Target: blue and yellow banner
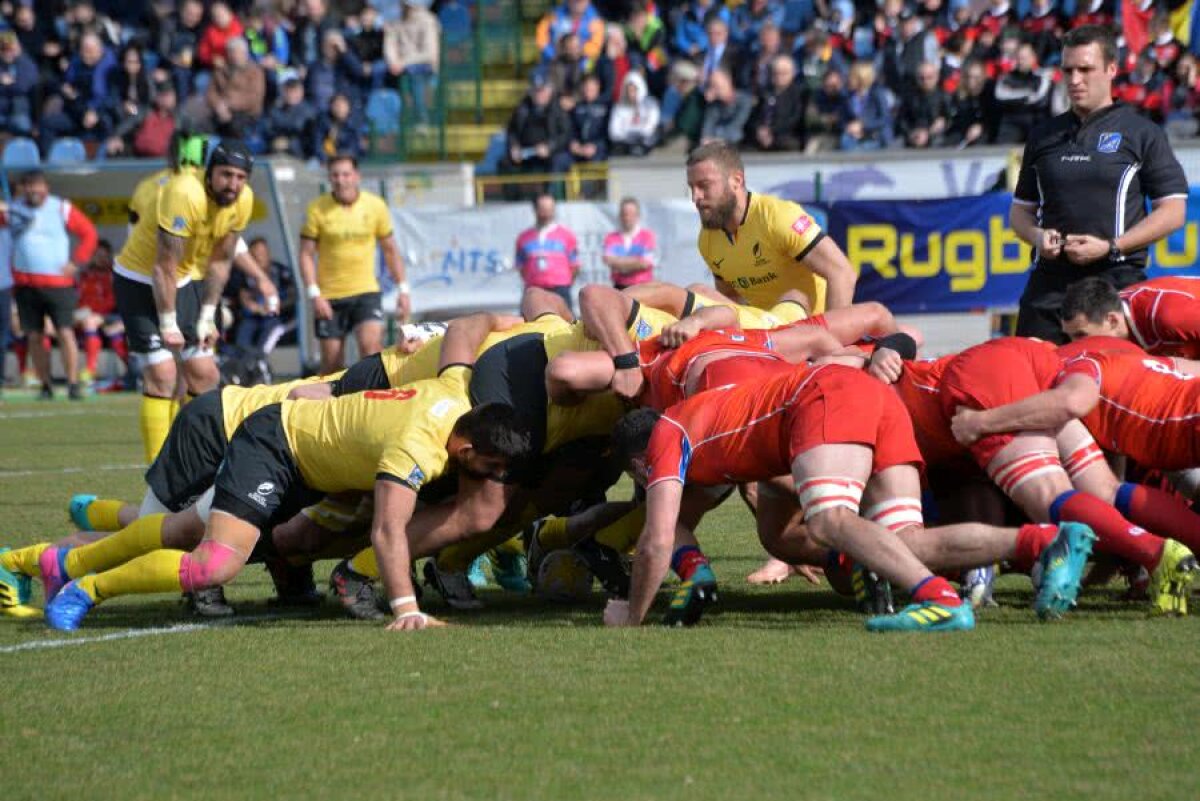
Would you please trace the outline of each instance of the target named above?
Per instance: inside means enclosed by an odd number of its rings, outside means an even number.
[[[940,200],[908,201],[842,201],[829,207],[827,232],[842,246],[852,264],[860,269],[855,299],[880,301],[897,313],[952,312],[1015,307],[1026,284],[1031,263],[1031,248],[1019,240],[1007,223],[1012,197],[1007,192]],[[1151,275],[1194,272],[1200,255],[1200,188],[1194,188],[1189,196],[1186,227],[1153,247]]]

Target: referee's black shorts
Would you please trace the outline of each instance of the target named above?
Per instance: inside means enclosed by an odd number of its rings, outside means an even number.
[[[220,388],[200,395],[181,408],[158,455],[145,474],[145,482],[158,500],[171,512],[179,512],[187,508],[212,485],[226,451],[227,443]]]
[[[1061,272],[1035,268],[1031,273],[1020,303],[1016,332],[1017,336],[1034,337],[1064,345],[1068,340],[1061,328],[1061,307],[1067,288],[1072,284],[1087,277],[1100,276],[1110,281],[1119,289],[1146,280],[1146,273],[1141,266],[1115,266],[1101,271],[1087,272]]]
[[[280,404],[271,404],[253,413],[244,421],[228,444],[224,460],[216,475],[212,508],[229,514],[255,526],[262,531],[287,520],[324,497],[324,493],[309,488],[302,479],[299,468],[290,450],[282,422]]]

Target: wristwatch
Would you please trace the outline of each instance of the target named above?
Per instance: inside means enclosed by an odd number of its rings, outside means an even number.
[[[1108,256],[1110,261],[1117,262],[1124,261],[1125,257],[1124,255],[1118,246],[1115,239],[1109,241],[1109,247]]]

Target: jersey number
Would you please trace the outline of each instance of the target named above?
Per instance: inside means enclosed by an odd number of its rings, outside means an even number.
[[[374,390],[364,392],[364,396],[370,400],[395,400],[402,401],[410,399],[418,393],[413,389],[391,389],[389,390]]]

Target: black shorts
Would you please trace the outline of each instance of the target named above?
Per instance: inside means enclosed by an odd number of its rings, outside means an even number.
[[[17,308],[21,327],[27,334],[32,332],[41,333],[45,319],[49,318],[56,329],[72,328],[74,324],[74,314],[78,304],[78,293],[75,287],[42,287],[16,286],[13,295]]]
[[[145,481],[158,500],[172,512],[178,512],[187,508],[212,485],[226,451],[227,443],[224,423],[221,390],[217,389],[202,394],[182,407],[174,420],[161,450],[145,474]]]
[[[506,403],[515,409],[521,422],[528,426],[532,436],[532,453],[540,454],[545,443],[548,399],[545,381],[545,373],[548,361],[544,343],[544,335],[540,333],[528,333],[509,338],[491,347],[478,358],[473,369],[469,389],[472,406],[493,402]]]
[[[125,336],[131,353],[146,354],[163,349],[160,332],[159,319],[152,287],[116,274],[113,281],[114,293],[118,312],[125,328]],[[202,282],[193,281],[177,289],[176,296],[177,323],[183,335],[187,346],[191,347],[197,345],[196,326],[203,289]]]
[[[372,292],[329,301],[333,311],[333,317],[328,320],[315,320],[315,334],[318,339],[340,339],[352,332],[361,324],[369,322],[383,323],[383,315],[380,292]]]
[[[255,526],[261,531],[287,520],[324,497],[324,493],[309,488],[304,482],[288,444],[281,418],[281,404],[272,404],[253,413],[244,421],[228,444],[224,460],[215,477],[213,509],[227,513]]]
[[[1096,271],[1081,271],[1077,273],[1068,273],[1035,268],[1031,274],[1020,301],[1016,332],[1018,336],[1035,337],[1064,345],[1068,340],[1061,328],[1061,307],[1066,291],[1070,285],[1086,277],[1099,276],[1106,279],[1119,289],[1146,280],[1145,270],[1139,265],[1123,265]]]

